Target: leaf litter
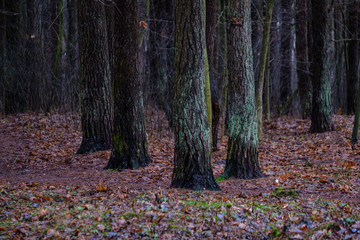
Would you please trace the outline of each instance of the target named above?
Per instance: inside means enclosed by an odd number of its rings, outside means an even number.
[[[265,122],[264,140],[259,145],[259,160],[266,178],[247,180],[231,179],[219,182],[222,191],[217,192],[170,189],[174,145],[172,135],[162,114],[152,109],[147,111],[149,151],[154,162],[144,169],[119,171],[103,171],[111,151],[105,151],[80,155],[74,154],[81,142],[81,137],[79,116],[72,114],[51,114],[43,115],[27,114],[0,116],[0,239],[128,239],[202,239],[353,239],[360,238],[360,162],[360,149],[359,145],[351,146],[349,138],[353,119],[348,116],[334,115],[335,131],[319,134],[309,134],[310,121],[284,118]],[[222,136],[218,152],[214,152],[212,158],[215,177],[219,177],[225,167],[227,139]]]

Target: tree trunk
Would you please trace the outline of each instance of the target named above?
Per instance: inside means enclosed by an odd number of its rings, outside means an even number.
[[[127,169],[135,169],[146,166],[151,162],[148,152],[146,135],[142,86],[140,67],[140,31],[138,19],[138,5],[137,1],[129,0],[115,0],[116,8],[114,22],[114,117],[113,146],[111,155],[108,163],[105,169],[116,169],[120,170]]]
[[[252,36],[253,59],[254,65],[254,71],[255,81],[257,81],[257,77],[259,76],[258,71],[259,71],[260,57],[262,47],[263,31],[264,21],[263,16],[264,8],[263,6],[265,1],[261,0],[252,0],[251,8],[251,12]]]
[[[308,12],[307,1],[301,0],[297,0],[296,3],[296,49],[297,67],[298,85],[300,98],[301,108],[301,115],[304,120],[310,117],[311,109],[311,99],[312,95],[311,93],[312,89],[311,85],[311,81],[309,73],[308,43],[308,31],[307,27],[308,23]]]
[[[328,19],[329,0],[312,0],[312,36],[313,40],[312,55],[312,62],[311,69],[313,89],[313,96],[311,120],[311,125],[310,132],[324,132],[332,129],[331,102],[331,94],[329,77],[328,60],[327,56],[328,52],[327,31],[329,30],[327,25]]]
[[[11,1],[5,1],[4,8],[7,14],[5,16],[5,59],[4,66],[5,86],[4,109],[5,113],[9,113],[22,112],[26,111],[27,105],[26,97],[27,93],[26,87],[26,79],[23,77],[25,73],[25,51],[26,7],[26,1],[22,0],[15,0]]]
[[[211,167],[210,130],[206,114],[205,95],[205,11],[205,5],[203,0],[175,0],[175,67],[174,90],[174,121],[175,139],[174,168],[171,187],[198,190],[208,189],[209,190],[220,190],[214,178]]]
[[[258,80],[256,83],[256,101],[257,117],[257,121],[258,127],[257,125],[258,136],[259,140],[262,140],[262,133],[263,111],[263,92],[265,76],[266,65],[268,56],[268,52],[270,47],[270,27],[272,16],[275,0],[269,0],[268,3],[268,7],[266,15],[266,17],[264,25],[264,30],[262,44],[262,48],[260,58],[259,73]]]
[[[359,22],[358,23],[359,15],[360,2],[357,0],[348,0],[348,14],[347,27],[349,34],[348,38],[350,39],[347,49],[348,53],[348,61],[347,84],[347,114],[354,114],[355,110],[357,94],[358,84],[358,75],[359,55],[358,46]]]
[[[217,0],[206,0],[206,39],[207,55],[208,59],[210,84],[211,96],[211,103],[212,115],[211,122],[212,128],[211,126],[212,134],[212,145],[213,151],[217,151],[218,133],[218,128],[220,117],[220,108],[219,99],[218,84],[216,83],[215,70],[216,69],[214,55],[215,42],[217,22]]]
[[[150,82],[151,82],[150,89],[150,96],[157,106],[162,110],[163,110],[171,128],[173,126],[172,102],[173,96],[172,84],[173,80],[171,68],[172,68],[173,59],[169,57],[170,47],[173,47],[173,39],[172,41],[173,33],[173,5],[172,1],[166,0],[159,1],[150,1],[150,18],[153,20],[149,22],[150,33],[149,40],[150,51],[149,49],[149,60]]]
[[[5,61],[5,16],[4,14],[0,14],[0,111],[3,112],[4,110],[5,96],[5,74],[4,76],[5,69],[5,65],[4,67]],[[4,0],[0,0],[0,7],[1,9],[5,9],[4,6]]]
[[[255,105],[255,85],[252,58],[252,47],[250,35],[251,35],[250,0],[229,0],[229,15],[230,25],[228,33],[228,59],[229,81],[228,106],[229,112],[229,138],[226,165],[223,176],[225,178],[232,177],[245,179],[261,177],[262,175],[258,160],[258,156],[257,119],[257,113]]]
[[[96,0],[78,0],[78,7],[79,41],[80,65],[80,79],[82,86],[81,104],[82,114],[81,120],[83,137],[81,145],[77,153],[79,154],[109,149],[111,145],[111,88],[108,49],[105,14],[104,5]]]
[[[292,26],[292,6],[293,0],[281,0],[282,12],[281,36],[281,52],[280,87],[280,105],[284,105],[287,101],[291,93],[291,60]]]

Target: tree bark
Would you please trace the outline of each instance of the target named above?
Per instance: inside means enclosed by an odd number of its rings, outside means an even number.
[[[223,174],[224,178],[232,177],[245,179],[261,177],[262,175],[258,160],[258,156],[257,117],[257,113],[255,105],[255,86],[252,57],[252,47],[250,35],[251,35],[250,0],[229,0],[229,21],[230,26],[228,32],[228,59],[229,81],[228,106],[229,112],[229,138],[226,165]],[[265,59],[267,55],[265,52]]]
[[[311,125],[310,132],[324,132],[332,129],[331,102],[331,94],[329,77],[328,60],[327,53],[328,55],[328,43],[327,38],[328,34],[328,18],[329,0],[312,0],[312,36],[313,40],[312,53],[312,62],[311,69],[313,89],[312,111],[311,118]]]
[[[81,145],[77,152],[79,154],[109,149],[111,145],[111,89],[110,72],[108,50],[108,44],[106,28],[106,23],[104,5],[96,0],[78,0],[78,7],[79,41],[80,65],[80,80],[82,85],[81,106],[82,117],[81,118],[83,138]]]
[[[184,0],[175,0],[175,46],[176,50],[175,54],[174,101],[174,125],[175,139],[174,168],[171,187],[178,188],[186,188],[196,190],[218,190],[220,189],[214,179],[211,167],[210,130],[206,114],[205,95],[205,11],[205,5],[203,0],[196,0],[192,1]]]
[[[113,146],[111,155],[108,163],[105,169],[116,169],[120,170],[127,169],[135,169],[147,166],[151,161],[148,151],[145,127],[144,107],[142,85],[140,67],[140,29],[138,19],[138,5],[137,1],[129,0],[115,0],[116,8],[114,22],[114,115]]]
[[[310,118],[311,112],[311,100],[312,96],[311,92],[312,90],[311,81],[309,73],[309,68],[308,45],[308,28],[307,30],[308,22],[308,10],[307,1],[301,0],[297,0],[296,3],[296,39],[296,49],[297,67],[298,85],[300,98],[301,108],[301,115],[303,119]]]

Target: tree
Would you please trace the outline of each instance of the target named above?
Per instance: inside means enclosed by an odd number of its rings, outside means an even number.
[[[283,105],[287,102],[291,94],[291,71],[292,65],[291,61],[292,41],[293,32],[292,29],[292,24],[293,10],[292,6],[294,0],[281,0],[282,13],[281,34],[281,49],[280,84],[280,104]]]
[[[211,167],[210,130],[206,114],[205,93],[205,5],[203,0],[175,0],[175,47],[174,100],[174,130],[175,140],[174,167],[171,187],[178,188],[187,188],[197,190],[220,190],[214,178]]]
[[[298,85],[300,98],[301,108],[301,115],[303,119],[309,118],[311,111],[311,81],[309,73],[308,37],[308,11],[307,0],[301,1],[296,1],[296,49],[297,67]]]
[[[262,175],[258,160],[258,150],[257,146],[258,142],[257,131],[257,114],[255,104],[255,83],[254,79],[252,55],[251,32],[251,27],[250,12],[251,0],[230,0],[228,10],[230,20],[228,34],[228,60],[229,82],[228,98],[229,124],[229,136],[226,166],[223,174],[224,178],[231,177],[241,178],[245,179],[261,177]]]
[[[78,7],[79,41],[80,67],[80,80],[82,85],[81,104],[81,118],[83,138],[81,145],[77,152],[79,154],[101,150],[105,150],[111,147],[111,90],[111,84],[108,47],[105,12],[104,5],[100,2],[96,0],[78,0]]]
[[[116,0],[115,14],[114,19],[114,101],[113,144],[111,156],[105,169],[135,169],[146,166],[151,162],[148,151],[146,135],[142,86],[140,71],[140,45],[139,43],[140,37],[138,17],[138,5],[137,1],[129,0]]]
[[[22,0],[16,0],[12,1],[4,1],[3,6],[5,15],[4,20],[4,24],[3,26],[5,31],[4,52],[2,53],[4,57],[4,92],[3,101],[5,113],[9,113],[22,112],[26,111],[27,104],[26,97],[28,93],[26,86],[28,84],[24,77],[25,71],[25,45],[26,13],[26,1]]]
[[[358,18],[359,20],[360,6],[360,2],[357,0],[348,0],[348,13],[347,28],[349,32],[349,41],[347,44],[347,54],[348,58],[347,67],[347,111],[348,114],[353,114],[355,111],[358,84],[358,76],[359,54],[358,50],[359,24]]]
[[[262,140],[262,132],[263,110],[263,93],[264,83],[265,77],[266,65],[269,60],[268,59],[270,48],[270,32],[271,22],[275,0],[268,0],[267,11],[264,26],[264,31],[262,43],[262,47],[260,57],[259,72],[258,80],[256,83],[256,99],[257,117],[258,127],[257,125],[258,136],[259,140]]]
[[[311,123],[310,132],[324,132],[332,129],[331,102],[331,95],[329,75],[329,66],[327,54],[328,54],[328,25],[327,27],[328,19],[328,13],[330,6],[329,0],[312,0],[312,43],[313,41],[312,50],[312,63],[310,68],[312,76],[313,94],[312,104]]]
[[[216,67],[215,63],[214,54],[215,43],[217,20],[217,0],[206,0],[206,42],[207,54],[209,70],[209,78],[211,97],[211,115],[212,113],[211,119],[212,143],[212,147],[213,151],[217,151],[218,131],[219,122],[220,118],[220,109],[218,88],[216,83],[215,72]]]

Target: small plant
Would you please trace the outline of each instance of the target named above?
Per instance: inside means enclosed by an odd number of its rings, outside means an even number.
[[[276,197],[298,197],[299,195],[299,193],[293,188],[286,188],[276,187],[272,194],[271,195],[271,196]]]

